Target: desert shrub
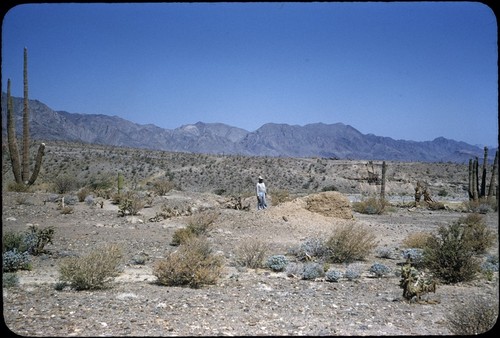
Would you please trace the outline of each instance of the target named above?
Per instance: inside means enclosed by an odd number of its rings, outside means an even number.
[[[393,257],[393,250],[390,248],[384,247],[382,248],[378,248],[375,253],[376,257],[390,259],[394,258]]]
[[[488,199],[482,198],[475,201],[473,200],[463,202],[463,205],[467,211],[474,213],[485,214],[489,212],[497,212],[498,210],[498,203],[496,198]]]
[[[82,187],[77,193],[78,201],[80,202],[84,202],[88,196],[92,193],[91,189],[87,187]]]
[[[177,246],[184,243],[191,238],[196,236],[196,234],[190,229],[186,227],[182,228],[180,228],[175,231],[173,235],[172,240],[170,244],[173,246]]]
[[[338,191],[338,188],[334,185],[328,185],[330,186],[326,186],[321,189],[321,191],[325,192],[328,191]]]
[[[480,268],[482,273],[488,281],[492,281],[493,279],[494,273],[499,271],[499,263],[498,256],[488,255],[487,254],[486,259],[483,263],[482,263]]]
[[[454,222],[447,227],[441,226],[438,230],[438,234],[432,236],[424,249],[424,263],[437,277],[442,279],[446,283],[454,283],[468,281],[472,280],[479,269],[479,264],[474,255],[476,252],[466,234],[466,228],[458,222]]]
[[[412,266],[418,267],[422,267],[424,264],[424,258],[423,260],[424,254],[424,249],[418,248],[411,248],[403,250],[402,249],[401,255],[404,260],[410,262]]]
[[[361,277],[361,272],[362,274],[363,269],[362,265],[359,263],[352,263],[347,266],[344,275],[348,280],[352,281]]]
[[[327,250],[331,261],[337,263],[348,263],[357,260],[364,260],[367,255],[377,246],[376,237],[372,230],[360,224],[344,224],[336,227],[332,235],[327,240],[325,244]]]
[[[30,187],[23,183],[12,182],[8,184],[7,189],[8,191],[15,192],[28,192],[30,189]]]
[[[88,290],[101,289],[107,287],[114,277],[120,273],[119,267],[122,257],[122,250],[120,246],[112,244],[94,250],[88,255],[81,257],[72,257],[64,259],[59,266],[60,280],[63,283],[69,283],[71,287],[77,290]]]
[[[58,175],[54,178],[52,184],[53,182],[54,192],[55,192],[59,194],[63,194],[71,191],[76,188],[77,183],[74,176],[68,175],[69,174],[64,174],[62,175]]]
[[[301,276],[302,279],[307,280],[311,280],[324,276],[325,272],[324,273],[323,265],[315,262],[310,262],[312,263],[308,263],[304,264]]]
[[[179,247],[177,251],[171,252],[154,266],[153,273],[157,278],[159,284],[170,286],[180,286],[184,285],[194,288],[198,288],[204,285],[215,284],[222,273],[223,261],[222,257],[214,254],[207,239],[203,237],[193,237]]]
[[[387,206],[388,206],[388,202],[382,199],[379,199],[375,197],[371,197],[358,202],[354,202],[352,205],[354,211],[365,214],[382,214]]]
[[[141,209],[145,206],[145,202],[143,198],[140,197],[136,194],[129,192],[124,195],[120,197],[119,208],[118,212],[120,216],[131,215],[137,215]]]
[[[4,288],[8,288],[15,287],[19,285],[19,278],[16,273],[3,273],[2,276],[2,284]]]
[[[431,236],[431,234],[426,232],[416,232],[410,234],[404,239],[402,243],[405,248],[418,248],[423,249],[426,245],[427,241]]]
[[[325,280],[329,282],[337,282],[342,278],[344,274],[340,271],[335,269],[329,269],[325,274]]]
[[[2,252],[11,251],[15,249],[20,252],[23,252],[28,250],[28,248],[26,242],[24,241],[25,235],[21,233],[17,233],[12,231],[6,231],[2,236]]]
[[[175,188],[175,184],[171,181],[166,179],[160,179],[158,180],[157,180],[152,183],[153,187],[153,191],[158,195],[161,196],[165,195],[170,191]]]
[[[277,272],[284,271],[289,262],[287,258],[283,255],[273,255],[269,257],[268,258],[265,265],[265,266],[273,271]]]
[[[487,226],[484,221],[483,216],[477,213],[473,213],[468,215],[464,217],[459,218],[457,222],[465,226],[465,233],[466,239],[469,243],[475,253],[480,254],[485,253],[488,248],[492,246],[495,240],[495,237],[493,233]]]
[[[188,225],[184,228],[177,229],[174,233],[172,240],[171,245],[176,246],[184,243],[191,238],[197,236],[206,235],[213,226],[219,215],[217,212],[211,211],[207,211],[196,214],[191,215],[188,220]]]
[[[303,263],[290,262],[286,265],[285,272],[288,277],[296,277],[301,276],[303,269]]]
[[[316,258],[321,258],[328,254],[328,249],[325,245],[325,241],[323,239],[315,237],[310,237],[312,238],[308,238],[303,242],[296,248],[292,248],[289,253],[295,256],[300,261],[307,261],[312,260]]]
[[[94,196],[90,194],[91,195],[87,195],[84,199],[85,204],[89,206],[95,205],[94,204]]]
[[[187,228],[195,234],[198,235],[203,235],[207,233],[212,228],[216,221],[219,216],[219,213],[212,211],[207,211],[195,214],[189,217],[188,222]]]
[[[29,254],[27,251],[21,252],[14,248],[11,250],[5,251],[2,256],[3,260],[2,268],[3,272],[14,272],[18,270],[31,270],[31,259]]]
[[[375,277],[380,278],[385,276],[391,272],[391,269],[387,266],[383,264],[379,263],[375,263],[370,267],[369,272],[373,274]]]
[[[259,240],[254,238],[250,238],[242,242],[239,246],[236,252],[236,263],[242,266],[253,268],[261,268],[263,265],[263,261],[269,249],[269,245]]]
[[[52,239],[55,231],[53,226],[49,226],[45,228],[40,228],[35,225],[31,225],[26,232],[22,233],[6,232],[2,237],[2,250],[3,252],[15,250],[19,253],[27,252],[27,254],[34,255],[38,255],[44,252],[45,245],[52,243]]]
[[[466,304],[461,303],[456,305],[446,316],[447,320],[446,325],[453,334],[467,336],[484,334],[493,328],[498,318],[498,302],[491,302],[491,299],[487,299],[479,297],[473,297],[464,303]]]

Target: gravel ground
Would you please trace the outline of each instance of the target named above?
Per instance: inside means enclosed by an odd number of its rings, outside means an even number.
[[[421,303],[409,303],[403,299],[396,272],[380,279],[370,275],[369,267],[377,261],[397,272],[402,261],[398,255],[402,241],[408,234],[419,231],[432,231],[465,215],[461,211],[447,210],[430,211],[424,208],[397,208],[383,215],[366,215],[354,213],[351,220],[323,216],[301,208],[299,204],[290,202],[261,211],[224,209],[221,196],[183,192],[171,192],[166,196],[156,198],[152,208],[143,209],[139,216],[117,217],[117,207],[106,200],[103,209],[77,202],[71,214],[63,215],[47,194],[3,193],[2,230],[25,231],[30,224],[56,227],[53,243],[46,246],[48,253],[33,258],[33,270],[18,272],[19,286],[3,288],[3,320],[10,331],[23,336],[170,336],[341,335],[450,335],[446,317],[454,307],[464,304],[470,299],[484,297],[498,304],[498,272],[490,282],[481,277],[470,283],[437,286],[436,293],[425,294]],[[372,228],[377,235],[378,246],[394,250],[394,259],[384,259],[372,254],[362,263],[363,273],[355,282],[344,279],[334,283],[319,279],[311,281],[264,269],[247,269],[234,264],[235,249],[242,240],[253,237],[267,241],[271,248],[271,254],[286,254],[288,250],[310,237],[327,235],[332,228],[343,223],[360,223]],[[225,257],[225,272],[216,284],[197,289],[158,285],[152,271],[153,264],[173,248],[170,244],[174,230],[186,226],[186,216],[169,218],[156,223],[148,221],[166,201],[182,201],[196,208],[218,209],[220,213],[217,223],[209,236],[215,250]],[[69,255],[83,255],[106,243],[120,243],[125,248],[123,270],[109,289],[93,291],[56,290],[55,285],[58,281],[58,265],[61,259]],[[485,214],[488,226],[498,233],[498,213]],[[144,265],[132,264],[132,256],[142,254],[149,258]]]

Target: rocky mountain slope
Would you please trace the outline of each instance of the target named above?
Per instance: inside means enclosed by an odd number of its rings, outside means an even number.
[[[351,126],[340,123],[330,124],[316,123],[303,126],[283,124],[269,123],[252,132],[220,123],[208,123],[198,122],[194,124],[184,125],[174,129],[165,129],[151,124],[143,125],[134,123],[116,116],[89,114],[79,114],[53,110],[38,100],[30,100],[31,128],[31,136],[35,139],[69,141],[170,151],[217,154],[235,154],[255,156],[296,157],[322,157],[342,159],[384,160],[467,163],[470,158],[483,156],[483,149],[466,143],[440,137],[431,141],[419,142],[408,140],[395,140],[391,138],[362,133]],[[17,117],[16,128],[21,135],[23,98],[13,97],[14,110]],[[6,119],[6,95],[2,94],[2,120]],[[2,125],[2,132],[5,136],[5,121]],[[489,149],[493,154],[495,149]]]

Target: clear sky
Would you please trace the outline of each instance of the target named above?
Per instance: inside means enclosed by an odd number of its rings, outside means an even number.
[[[12,80],[12,95],[23,97],[23,48],[28,47],[29,98],[39,100],[53,109],[77,113],[115,115],[140,124],[152,124],[169,129],[198,122],[219,122],[252,131],[269,122],[302,125],[319,122],[348,124],[363,133],[415,141],[430,141],[439,136],[482,146],[498,146],[498,70],[497,19],[492,9],[481,2],[380,2],[222,3],[164,3],[24,4],[11,8],[2,19],[2,90],[6,92],[7,78]]]

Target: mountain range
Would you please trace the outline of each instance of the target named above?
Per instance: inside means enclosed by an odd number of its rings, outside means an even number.
[[[207,123],[199,122],[178,127],[174,129],[166,129],[150,124],[141,125],[116,116],[97,114],[81,114],[52,110],[45,104],[37,100],[30,100],[30,135],[32,139],[47,140],[55,140],[170,151],[215,154],[237,154],[251,156],[296,157],[322,157],[340,159],[381,160],[436,162],[452,162],[465,163],[477,156],[480,160],[484,156],[482,148],[459,141],[439,137],[431,141],[396,140],[391,138],[362,133],[351,126],[340,123],[330,124],[316,123],[303,126],[273,123],[266,123],[253,132],[221,123]],[[16,118],[15,122],[17,135],[22,135],[22,120],[23,98],[13,97],[13,107]],[[2,121],[6,120],[6,95],[2,93],[1,101],[2,109]],[[2,122],[2,135],[6,136],[6,123]],[[497,148],[488,150],[491,158]]]

